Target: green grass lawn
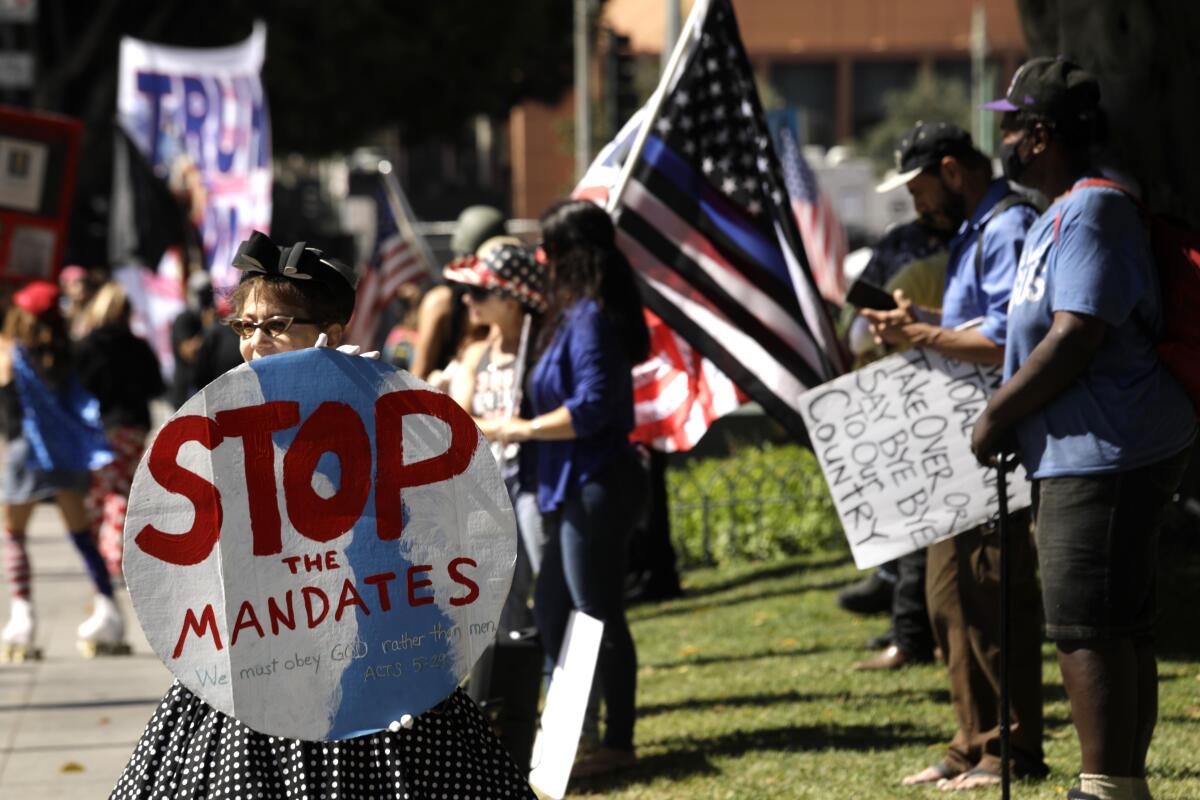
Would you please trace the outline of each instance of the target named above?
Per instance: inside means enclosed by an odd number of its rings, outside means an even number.
[[[890,673],[853,673],[849,665],[865,655],[862,643],[888,625],[883,617],[862,619],[835,608],[834,593],[859,576],[845,554],[833,552],[772,563],[697,570],[685,575],[686,597],[679,601],[639,607],[630,612],[640,658],[637,738],[641,763],[622,774],[573,783],[570,797],[643,798],[858,798],[943,796],[934,789],[900,787],[900,776],[937,761],[954,725],[942,666],[921,664]],[[1163,562],[1173,565],[1162,586],[1160,637],[1161,721],[1151,753],[1151,786],[1157,800],[1200,799],[1200,543],[1193,537],[1168,541]],[[1044,648],[1046,756],[1053,771],[1047,781],[1014,783],[1013,798],[1064,798],[1077,773],[1077,745],[1052,648]],[[999,788],[975,790],[968,797],[1000,797]]]

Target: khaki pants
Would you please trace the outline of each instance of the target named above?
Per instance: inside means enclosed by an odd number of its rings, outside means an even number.
[[[933,634],[947,664],[951,700],[958,728],[948,748],[944,763],[958,772],[977,767],[998,773],[1000,769],[1000,569],[998,533],[990,526],[984,526],[928,547],[926,594]],[[1035,571],[1035,560],[1027,510],[1009,516],[1009,671],[1012,768],[1016,774],[1044,774],[1042,739],[1043,719],[1041,689],[1041,605]]]

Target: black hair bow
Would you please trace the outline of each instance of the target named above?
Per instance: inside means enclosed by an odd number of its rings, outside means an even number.
[[[354,289],[357,281],[353,270],[333,259],[326,259],[322,251],[309,247],[302,241],[289,246],[277,246],[267,235],[255,230],[248,239],[240,244],[232,260],[232,266],[247,273],[277,274],[290,279],[303,280],[315,279],[325,282],[332,278],[330,269]]]

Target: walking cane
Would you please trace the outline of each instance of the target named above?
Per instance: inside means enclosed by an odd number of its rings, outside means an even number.
[[[1007,473],[1013,466],[1014,458],[1010,453],[1001,452],[997,457],[998,529],[1000,560],[1000,715],[1001,773],[1002,800],[1009,800],[1011,779],[1009,668],[1009,578]]]

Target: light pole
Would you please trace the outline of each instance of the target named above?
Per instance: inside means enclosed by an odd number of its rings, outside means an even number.
[[[662,68],[665,71],[680,32],[681,24],[680,0],[665,0],[665,16],[664,41],[661,60]]]
[[[574,0],[574,40],[575,44],[574,75],[575,105],[575,154],[576,180],[581,179],[589,164],[591,157],[591,127],[590,50],[589,44],[590,14],[590,0]]]

